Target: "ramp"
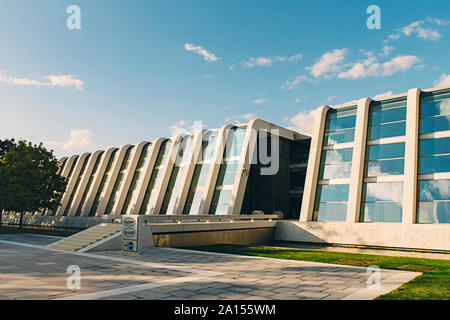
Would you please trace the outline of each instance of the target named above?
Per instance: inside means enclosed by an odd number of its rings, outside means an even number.
[[[84,252],[90,250],[107,242],[116,238],[120,239],[121,229],[122,228],[121,224],[106,223],[102,223],[95,226],[58,241],[47,246],[50,248],[70,251],[77,252]]]

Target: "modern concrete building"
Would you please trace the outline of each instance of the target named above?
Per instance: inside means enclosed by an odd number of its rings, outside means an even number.
[[[60,159],[60,173],[69,179],[66,191],[57,212],[47,212],[46,215],[54,216],[109,217],[133,214],[148,215],[193,215],[210,214],[214,215],[249,214],[255,211],[261,211],[265,213],[282,212],[287,218],[298,219],[299,216],[310,141],[310,137],[274,125],[260,120],[253,120],[246,124],[237,126],[227,125],[215,130],[202,130],[192,135],[179,135],[170,139],[161,138],[151,142],[144,141],[136,145],[130,145]]]
[[[410,89],[407,93],[374,100],[367,98],[332,107],[324,106],[317,109],[310,150],[300,221],[285,223],[277,231],[278,239],[297,241],[308,241],[333,243],[450,250],[450,160],[450,88],[421,89]]]
[[[70,180],[57,212],[44,212],[46,224],[61,223],[65,217],[92,218],[90,223],[127,215],[231,215],[283,212],[284,217],[276,223],[275,240],[438,250],[450,250],[450,87],[423,90],[411,89],[406,93],[377,99],[365,98],[333,107],[322,106],[317,109],[312,137],[307,136],[257,119],[243,125],[227,125],[215,130],[202,130],[192,135],[178,135],[170,139],[162,138],[146,142],[60,159],[60,173]]]

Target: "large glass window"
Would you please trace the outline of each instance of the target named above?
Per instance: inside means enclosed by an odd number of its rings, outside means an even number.
[[[425,180],[419,182],[418,222],[421,223],[450,223],[450,180]]]
[[[371,177],[375,176],[388,175],[400,175],[404,174],[404,165],[405,143],[401,142],[402,143],[397,143],[374,145],[370,145],[367,147],[366,170],[366,176]]]
[[[168,158],[168,154],[170,147],[171,140],[166,140],[161,144],[152,174],[149,182],[147,186],[142,206],[141,207],[140,214],[152,214],[154,209],[154,200],[156,197],[156,191],[159,188],[163,174],[162,174],[166,165]]]
[[[94,167],[90,176],[88,182],[84,191],[76,212],[76,216],[80,216],[82,212],[82,207],[83,209],[86,199],[87,195],[89,192],[91,188],[92,182],[98,169],[100,160],[101,160],[103,152],[99,154],[94,165]]]
[[[450,137],[446,138],[430,139],[420,140],[420,174],[434,173],[443,172],[450,172]]]
[[[319,179],[328,179],[345,178],[349,178],[351,174],[352,158],[353,152],[353,148],[346,148],[344,149],[326,150],[322,151],[320,171],[319,172]]]
[[[119,192],[121,191],[121,187],[128,172],[128,168],[130,163],[130,158],[131,150],[135,148],[133,147],[129,147],[126,152],[118,175],[115,182],[112,192],[110,197],[104,214],[109,215],[107,214],[111,214],[114,207],[115,203],[119,197]]]
[[[117,149],[112,152],[112,153],[109,160],[98,189],[98,190],[94,199],[93,204],[90,210],[89,215],[90,216],[95,216],[95,214],[98,208],[99,204],[101,200],[104,195],[106,182],[110,174],[112,168],[112,164],[114,160],[117,153]]]
[[[217,132],[207,132],[203,137],[202,145],[202,149],[200,154],[199,159],[196,164],[188,194],[183,212],[183,214],[196,214],[200,213],[201,203],[205,189],[206,182],[213,156],[218,136]]]
[[[345,221],[347,213],[348,192],[349,188],[349,184],[333,184],[328,181],[324,185],[324,180],[337,179],[349,179],[351,175],[353,148],[340,148],[330,149],[330,146],[343,143],[349,143],[354,141],[354,129],[356,121],[356,115],[357,111],[356,106],[351,106],[343,108],[328,110],[323,144],[323,148],[321,156],[318,181],[319,184],[316,191],[316,195],[313,220],[318,221]]]
[[[84,160],[82,167],[76,181],[75,185],[72,190],[70,197],[67,203],[66,207],[64,211],[63,216],[66,216],[68,213],[72,204],[77,190],[80,182],[84,174],[85,169],[90,156],[89,154]]]
[[[223,214],[227,212],[232,191],[239,162],[239,158],[242,152],[244,139],[246,130],[246,126],[231,129],[228,135],[223,157],[223,162],[221,165],[217,180],[212,202],[209,213],[212,214]]]
[[[313,220],[320,221],[345,221],[347,213],[347,206],[349,190],[349,184],[339,184],[337,185],[319,185],[317,188],[316,197]]]
[[[402,216],[403,186],[403,182],[380,182],[378,183],[365,183],[363,187],[363,201],[361,209],[361,221],[366,222],[402,222]]]
[[[334,109],[330,109],[327,114],[327,118],[325,128],[325,132],[323,145],[331,145],[340,143],[351,142],[354,140],[354,130],[356,119],[356,107],[348,107],[350,108]]]
[[[437,94],[431,93],[424,93],[421,99],[420,112],[420,134],[432,133],[433,132],[450,130],[450,92],[446,90],[442,92]]]
[[[132,180],[130,187],[127,194],[123,208],[121,214],[131,214],[134,210],[134,206],[137,200],[139,192],[138,185],[139,187],[144,177],[145,170],[148,166],[151,157],[150,148],[151,144],[149,143],[144,146],[142,151],[134,174]]]
[[[400,136],[404,136],[406,131],[406,98],[402,96],[402,98],[389,101],[380,102],[376,101],[372,102],[369,111],[369,134],[368,139],[371,140]]]

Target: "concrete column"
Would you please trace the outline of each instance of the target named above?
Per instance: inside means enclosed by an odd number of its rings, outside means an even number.
[[[190,187],[194,172],[195,168],[199,161],[200,154],[202,150],[203,136],[209,131],[205,130],[200,130],[194,137],[191,142],[190,153],[188,163],[184,165],[184,168],[180,193],[176,202],[174,210],[174,214],[182,214]]]
[[[311,142],[306,175],[300,217],[300,222],[312,221],[318,179],[320,164],[320,159],[322,151],[323,140],[327,113],[330,108],[327,106],[321,106],[316,110]]]
[[[66,190],[62,198],[60,207],[58,209],[56,213],[57,216],[62,215],[63,215],[67,205],[71,205],[68,202],[73,191],[74,192],[75,192],[74,187],[76,183],[81,170],[83,166],[85,159],[91,154],[89,153],[83,153],[78,159],[75,165],[75,167],[72,173],[69,181],[67,185]]]
[[[94,201],[96,195],[99,188],[107,166],[112,154],[118,148],[111,147],[102,154],[100,161],[97,171],[95,175],[91,184],[90,191],[89,189],[87,194],[85,202],[81,210],[81,216],[88,216]]]
[[[82,197],[84,193],[86,187],[93,170],[96,162],[98,158],[102,152],[101,150],[98,150],[91,155],[87,163],[82,177],[78,186],[77,190],[74,190],[75,193],[71,208],[69,210],[67,215],[70,216],[75,216]]]
[[[75,165],[75,161],[77,160],[78,156],[79,155],[75,155],[73,156],[72,156],[67,160],[61,173],[61,176],[68,178],[68,175],[73,165]]]
[[[154,191],[158,193],[155,201],[153,206],[150,202],[149,205],[154,208],[149,214],[159,214],[163,203],[164,198],[175,162],[177,158],[177,155],[181,146],[183,138],[187,138],[187,136],[179,135],[172,139],[171,138],[172,143],[170,145],[168,153],[165,167],[161,173],[163,176],[160,183],[158,189]]]
[[[361,201],[364,176],[364,166],[365,162],[366,146],[368,127],[368,121],[370,102],[373,101],[369,98],[363,98],[358,101],[357,110],[355,129],[351,176],[349,191],[349,196],[347,210],[347,223],[352,223],[359,222],[360,218]]]
[[[159,138],[152,142],[151,146],[149,148],[149,156],[150,158],[147,167],[143,169],[142,175],[144,175],[142,180],[140,184],[136,186],[138,193],[137,199],[133,209],[130,213],[131,215],[135,214],[139,214],[142,206],[145,195],[156,161],[162,144],[167,139],[163,138]]]
[[[113,208],[112,212],[114,212],[117,214],[121,214],[125,200],[127,195],[134,175],[139,161],[142,153],[145,146],[151,142],[146,141],[142,141],[134,147],[134,149],[130,157],[129,166],[126,174],[124,178],[123,177],[123,182],[120,188],[118,198]]]
[[[411,224],[416,222],[417,190],[418,162],[418,157],[419,149],[418,144],[420,109],[420,96],[421,90],[417,88],[409,89],[407,96],[407,103],[405,151],[405,158],[403,194],[403,210],[402,223]]]
[[[199,214],[208,214],[210,209],[212,199],[215,189],[218,176],[223,159],[223,155],[230,130],[234,127],[231,125],[223,125],[219,130],[213,156],[211,160],[210,166],[207,177],[201,203],[200,204]]]
[[[126,153],[129,148],[134,147],[128,144],[123,146],[117,151],[117,155],[112,164],[111,168],[110,173],[106,182],[105,187],[105,193],[103,198],[101,199],[95,215],[100,216],[104,214],[114,187],[115,183],[120,171]]]

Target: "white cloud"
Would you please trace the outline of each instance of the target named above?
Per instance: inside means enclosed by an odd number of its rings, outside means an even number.
[[[246,114],[235,116],[233,116],[225,118],[224,122],[228,124],[228,123],[232,123],[238,125],[246,123],[252,120],[258,119],[258,116],[252,113],[248,113]]]
[[[295,100],[296,103],[299,103],[300,101],[299,97],[298,99],[297,97]]]
[[[262,98],[258,99],[253,100],[253,103],[258,104],[262,104],[268,101],[268,99]]]
[[[348,70],[344,72],[339,73],[338,78],[347,79],[356,79],[363,78],[371,76],[378,77],[383,77],[390,76],[398,72],[403,72],[413,67],[413,66],[418,63],[422,60],[415,56],[409,55],[398,56],[388,61],[383,63],[379,63],[377,57],[370,55],[364,62],[360,62],[356,63]]]
[[[450,74],[448,74],[448,75],[444,73],[434,82],[434,86],[438,87],[441,86],[450,86]]]
[[[324,53],[318,60],[315,64],[306,68],[310,71],[311,75],[317,78],[322,76],[326,78],[332,77],[333,73],[339,72],[342,68],[341,64],[345,57],[349,49],[344,48],[342,49],[335,49],[331,51]]]
[[[272,57],[274,56],[260,57],[252,57],[248,59],[248,60],[241,63],[241,65],[245,68],[252,68],[257,66],[260,67],[271,67],[273,63],[278,62],[287,62],[296,63],[298,60],[302,58],[302,54],[298,53],[299,54],[295,54],[292,56],[278,56]]]
[[[289,117],[284,119],[286,122],[291,124],[291,126],[287,127],[288,129],[296,131],[303,134],[311,134],[313,130],[313,127],[315,115],[316,110],[314,109],[312,110],[298,113],[298,114],[290,118]]]
[[[191,51],[195,52],[200,55],[203,56],[206,61],[211,62],[215,62],[221,59],[214,54],[208,51],[202,47],[200,46],[195,46],[194,44],[190,43],[185,43],[185,50],[187,51]]]
[[[282,86],[283,89],[288,90],[292,90],[298,87],[298,85],[302,82],[308,81],[309,82],[311,81],[307,76],[303,75],[298,75],[300,76],[296,76],[293,80],[288,80],[286,81],[284,86]]]
[[[179,120],[174,124],[170,125],[168,129],[171,133],[172,137],[181,134],[191,134],[203,129],[207,127],[206,126],[202,121],[195,121],[187,120],[189,121],[183,120]]]
[[[389,96],[392,96],[393,94],[393,92],[391,91],[386,91],[388,92],[381,93],[374,96],[373,99],[375,100]]]
[[[49,141],[44,143],[50,147],[56,147],[66,151],[80,150],[92,145],[92,139],[93,134],[90,130],[86,129],[76,130],[70,130],[70,137],[68,141],[64,142]]]
[[[30,86],[37,86],[60,87],[74,87],[78,90],[83,90],[83,80],[75,79],[73,75],[50,75],[43,78],[47,80],[47,82],[24,78],[18,78],[10,76],[0,71],[0,81],[9,84],[13,85]]]
[[[327,99],[328,102],[330,102],[336,98],[336,96],[329,96]]]
[[[411,23],[397,30],[396,33],[389,35],[387,40],[383,41],[386,43],[389,41],[397,40],[403,36],[408,37],[415,36],[418,38],[429,41],[436,41],[441,38],[441,33],[437,30],[431,27],[444,27],[448,25],[450,21],[440,19],[432,18],[427,18],[423,20],[418,20]]]
[[[385,57],[389,55],[395,48],[394,46],[385,45],[382,49],[382,53],[380,55],[381,57]]]

